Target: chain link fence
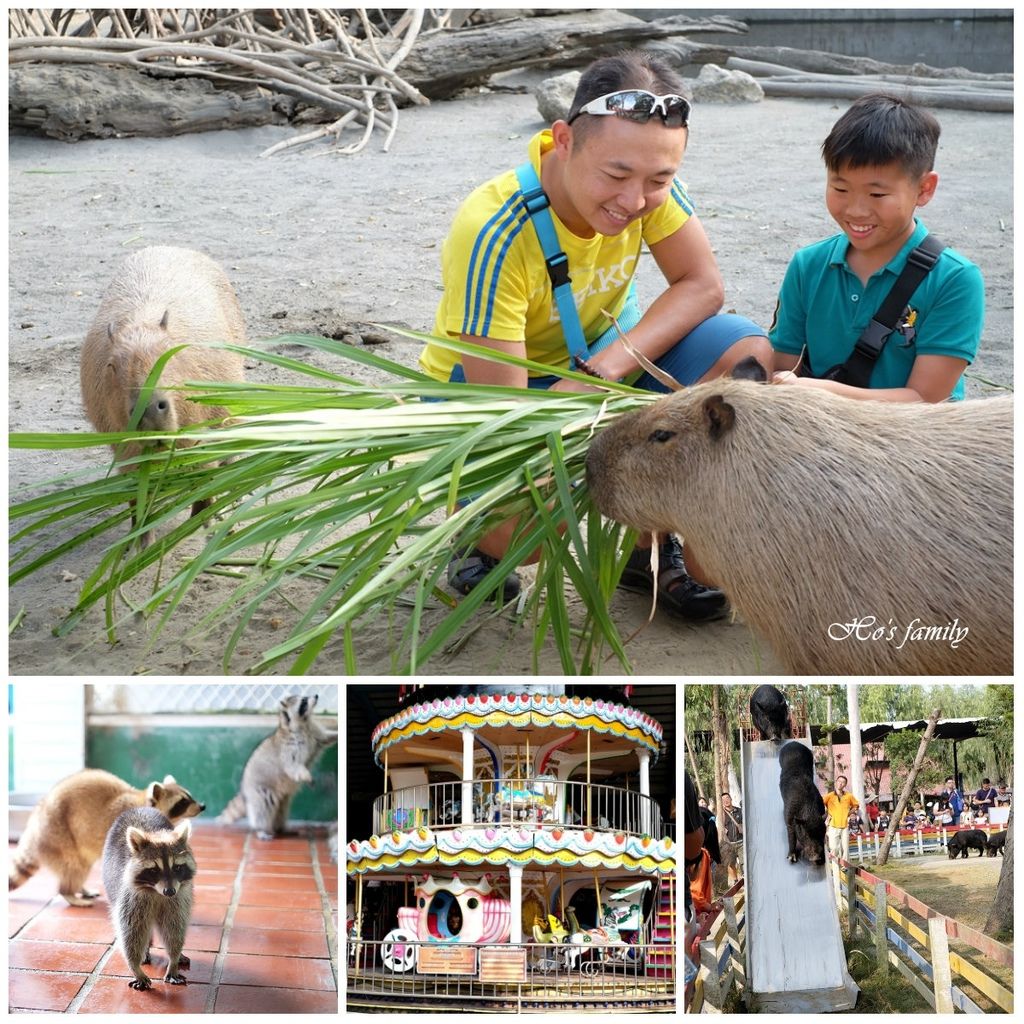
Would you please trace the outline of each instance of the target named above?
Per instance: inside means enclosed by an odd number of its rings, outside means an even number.
[[[90,716],[129,714],[236,712],[264,712],[275,713],[281,700],[291,694],[311,697],[318,694],[317,713],[326,712],[338,714],[338,684],[266,683],[229,684],[208,682],[191,684],[95,683],[87,687],[87,711]]]

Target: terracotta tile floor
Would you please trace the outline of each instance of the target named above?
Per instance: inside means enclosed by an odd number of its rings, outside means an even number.
[[[198,866],[192,919],[184,949],[191,959],[187,986],[165,985],[161,979],[168,959],[160,946],[153,946],[154,963],[143,968],[156,983],[143,993],[128,988],[130,973],[115,943],[106,900],[102,895],[91,908],[71,908],[56,893],[56,878],[44,870],[9,895],[9,1008],[11,1012],[50,1011],[64,1013],[337,1013],[338,867],[330,861],[325,840],[288,837],[264,843],[244,830],[194,821],[192,846]],[[87,885],[95,891],[103,891],[98,862]]]

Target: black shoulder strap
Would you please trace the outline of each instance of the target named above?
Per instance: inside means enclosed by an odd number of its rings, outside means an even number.
[[[905,266],[872,320],[858,339],[851,354],[844,363],[830,371],[825,376],[856,387],[868,387],[875,364],[905,308],[919,285],[935,265],[946,246],[934,235],[928,234],[908,256]]]

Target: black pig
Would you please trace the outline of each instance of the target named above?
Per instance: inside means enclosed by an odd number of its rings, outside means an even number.
[[[958,832],[949,839],[947,850],[950,859],[955,859],[960,854],[964,859],[968,858],[969,850],[974,849],[979,850],[979,856],[984,856],[987,846],[985,832],[975,829]]]
[[[783,745],[780,751],[780,787],[789,842],[788,861],[796,863],[801,853],[811,863],[822,866],[825,862],[826,812],[822,798],[816,784],[812,752],[802,743],[793,741]]]
[[[994,834],[989,837],[986,849],[987,856],[994,857],[998,854],[1003,856],[1006,838],[1006,831],[1001,831]]]
[[[752,720],[764,740],[778,740],[791,737],[789,721],[788,704],[783,693],[772,685],[762,685],[755,689],[750,698],[750,708]]]

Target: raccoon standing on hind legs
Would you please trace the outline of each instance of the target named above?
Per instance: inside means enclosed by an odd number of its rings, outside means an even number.
[[[285,831],[290,803],[301,784],[313,781],[309,770],[322,751],[337,742],[337,733],[325,730],[311,717],[318,700],[317,694],[310,698],[293,695],[281,700],[278,729],[262,741],[250,757],[244,769],[239,792],[226,807],[218,820],[230,824],[246,816],[260,839],[268,840]]]

